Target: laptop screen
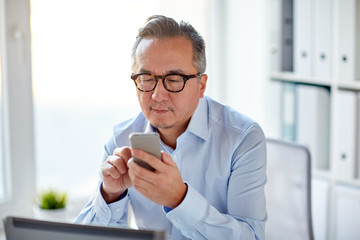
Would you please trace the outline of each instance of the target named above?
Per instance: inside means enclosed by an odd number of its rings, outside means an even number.
[[[142,240],[166,240],[164,232],[144,230],[137,230],[121,228],[106,227],[90,225],[86,225],[66,223],[55,222],[38,220],[26,218],[12,217],[6,217],[4,221],[6,240],[48,240],[93,240],[132,240],[137,239]]]

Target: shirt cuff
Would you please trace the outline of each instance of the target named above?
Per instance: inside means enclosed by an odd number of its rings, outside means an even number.
[[[165,212],[167,213],[171,211],[172,209],[172,208],[164,206],[165,207],[163,207]]]
[[[167,218],[171,221],[176,228],[180,229],[188,229],[194,227],[197,223],[203,219],[206,214],[206,210],[208,207],[208,201],[190,185],[188,184],[188,188],[187,193],[184,199],[179,206],[166,213]]]
[[[101,186],[103,185],[100,185],[99,189],[94,201],[94,209],[96,214],[96,218],[102,222],[103,224],[107,225],[109,224],[111,219],[121,219],[123,218],[127,219],[128,211],[128,202],[129,200],[128,196],[127,191],[125,191],[119,200],[110,204],[107,204],[103,197],[101,193]]]

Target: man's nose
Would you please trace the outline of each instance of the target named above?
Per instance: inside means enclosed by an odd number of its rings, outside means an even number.
[[[163,101],[168,99],[169,91],[168,92],[164,86],[162,79],[158,79],[157,85],[156,86],[152,93],[152,99],[159,102]]]

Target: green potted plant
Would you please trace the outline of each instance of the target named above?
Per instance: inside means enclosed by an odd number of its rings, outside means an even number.
[[[66,193],[59,192],[53,189],[49,189],[49,190],[41,192],[38,197],[39,199],[39,207],[42,209],[52,210],[57,209],[64,209],[66,206],[66,201],[67,197]]]
[[[36,208],[35,206],[34,213],[35,217],[40,219],[49,220],[61,221],[66,220],[67,216],[67,194],[63,192],[58,191],[54,189],[49,189],[43,191],[37,195]]]

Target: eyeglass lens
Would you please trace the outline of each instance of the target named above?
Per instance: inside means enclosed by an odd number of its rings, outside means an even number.
[[[183,77],[179,75],[167,75],[163,81],[164,85],[165,88],[170,91],[181,91],[184,86],[185,82]],[[150,91],[154,89],[157,83],[157,80],[155,76],[148,74],[141,74],[143,75],[139,75],[136,79],[136,82],[139,89],[145,91]]]

